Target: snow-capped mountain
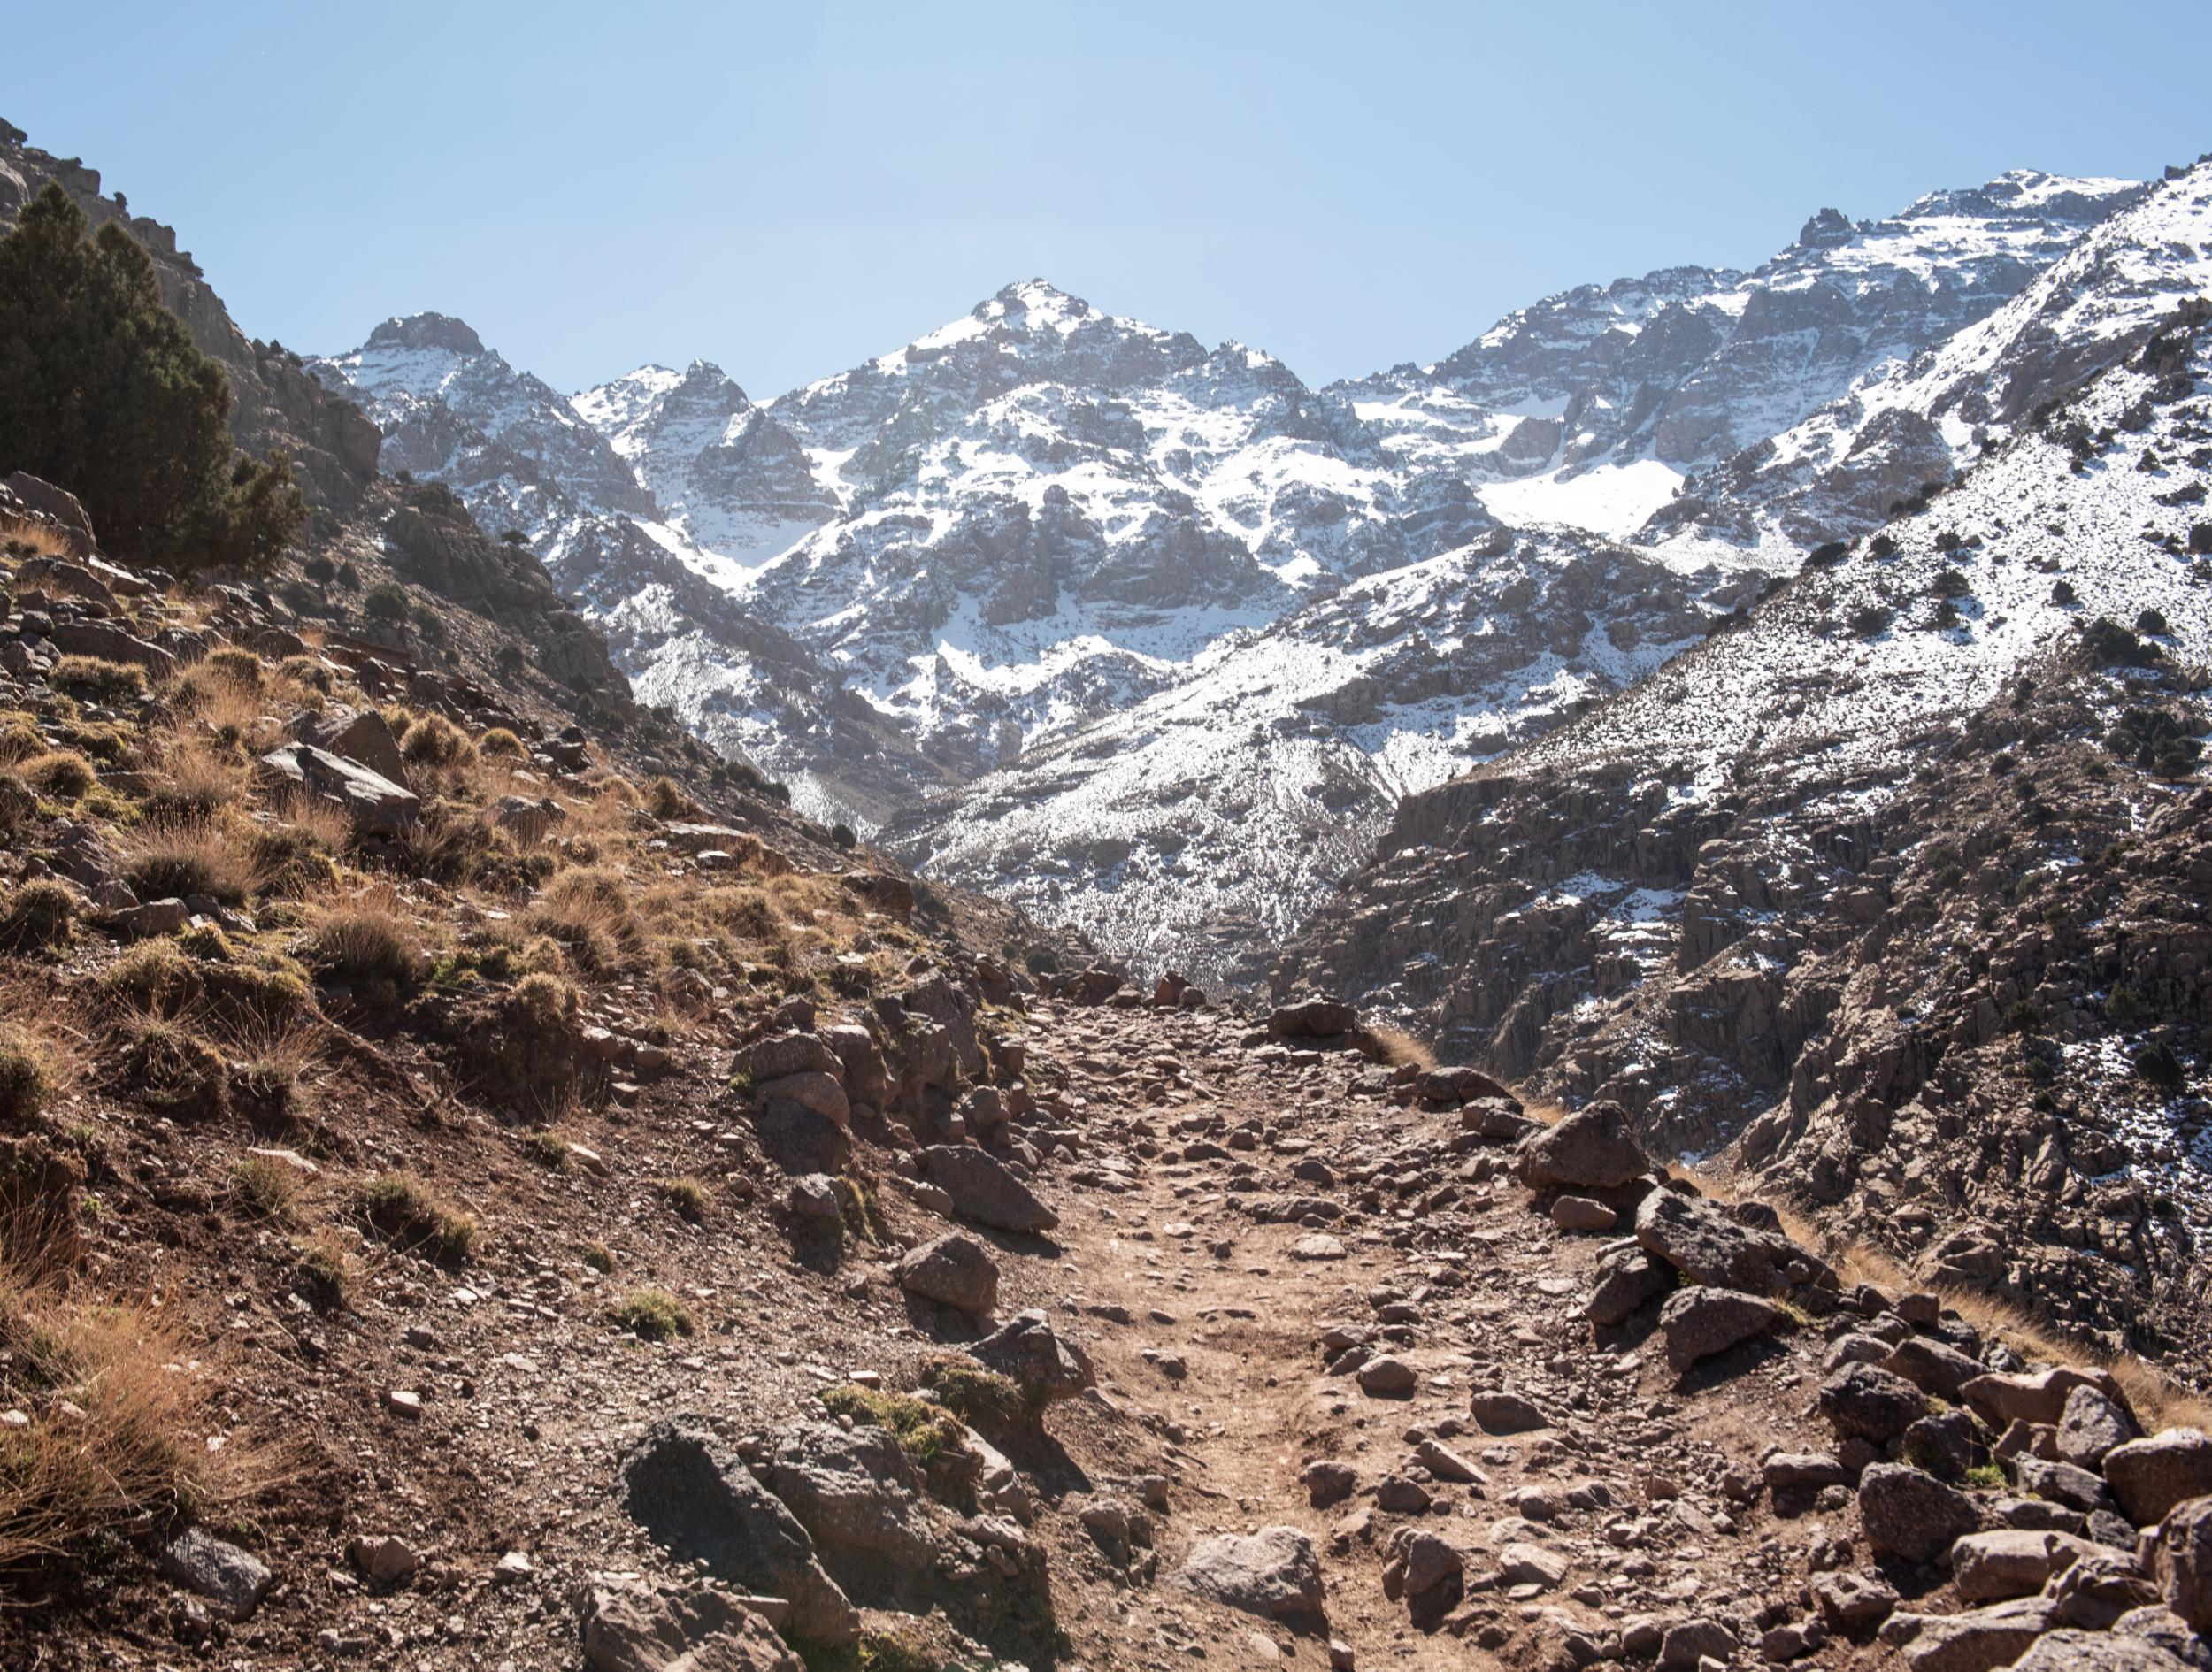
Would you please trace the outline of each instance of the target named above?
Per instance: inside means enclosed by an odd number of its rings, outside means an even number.
[[[491,527],[518,526],[607,627],[640,694],[789,780],[801,807],[856,823],[942,871],[1092,930],[1111,952],[1212,975],[1250,972],[1382,830],[1396,796],[1436,784],[1635,682],[1795,566],[1797,526],[1766,542],[1717,538],[1675,495],[1686,473],[1717,470],[1996,311],[2143,188],[2020,173],[1856,225],[1823,211],[1778,257],[1750,273],[1686,268],[1565,293],[1513,315],[1446,360],[1315,391],[1272,356],[1111,316],[1038,280],[1007,287],[962,318],[856,368],[758,403],[714,365],[644,369],[565,400],[437,315],[392,322],[323,369],[359,390],[387,432],[386,463],[452,480]],[[1669,502],[1654,554],[1621,542]]]

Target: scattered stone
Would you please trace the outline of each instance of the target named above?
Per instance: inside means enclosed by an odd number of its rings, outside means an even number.
[[[1409,1399],[1418,1385],[1418,1377],[1411,1366],[1394,1356],[1385,1355],[1371,1359],[1361,1367],[1356,1375],[1357,1385],[1372,1398]]]
[[[1987,1672],[2012,1665],[2050,1625],[2055,1607],[2041,1598],[2027,1598],[1945,1615],[1894,1613],[1882,1629],[1883,1638],[1901,1645],[1901,1657],[1911,1672]]]
[[[1290,1250],[1291,1257],[1302,1262],[1332,1262],[1344,1259],[1348,1254],[1344,1245],[1337,1237],[1316,1231],[1302,1237],[1294,1243]]]
[[[163,1576],[215,1602],[228,1621],[241,1623],[253,1615],[273,1582],[271,1571],[257,1557],[196,1527],[179,1534],[162,1548],[157,1564]]]
[[[1739,1641],[1734,1632],[1720,1622],[1709,1619],[1695,1619],[1673,1625],[1664,1632],[1658,1663],[1669,1672],[1695,1672],[1708,1658],[1724,1664],[1734,1655]]]
[[[1497,1435],[1511,1435],[1552,1426],[1549,1419],[1537,1406],[1521,1396],[1505,1392],[1478,1392],[1471,1397],[1471,1415],[1486,1432]]]
[[[357,1536],[348,1543],[348,1559],[367,1578],[379,1584],[396,1584],[411,1577],[419,1569],[421,1559],[411,1545],[397,1537],[388,1536]]]
[[[1766,1485],[1775,1492],[1815,1492],[1828,1486],[1848,1486],[1852,1481],[1851,1473],[1832,1455],[1818,1453],[1776,1453],[1767,1457],[1761,1469]]]
[[[1612,1249],[1600,1258],[1596,1269],[1596,1285],[1584,1309],[1585,1319],[1600,1328],[1620,1325],[1651,1300],[1675,1288],[1673,1269],[1637,1246]]]
[[[1317,1508],[1328,1507],[1350,1497],[1356,1486],[1356,1473],[1352,1464],[1336,1460],[1317,1460],[1308,1464],[1301,1475],[1311,1506]]]

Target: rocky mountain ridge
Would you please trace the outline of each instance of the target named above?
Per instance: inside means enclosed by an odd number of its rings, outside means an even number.
[[[1548,298],[1437,364],[1314,391],[1271,356],[1112,317],[1037,280],[1008,287],[964,318],[853,370],[757,403],[716,367],[649,368],[566,401],[509,366],[436,320],[388,323],[360,350],[321,364],[370,401],[395,463],[452,479],[489,525],[518,526],[612,633],[642,694],[790,780],[800,806],[873,830],[959,882],[1011,892],[1144,963],[1180,963],[1210,978],[1248,978],[1386,819],[1391,804],[1640,677],[1755,594],[1794,555],[1701,537],[1654,562],[1609,548],[1693,470],[1798,422],[1873,366],[1919,353],[1994,310],[2141,188],[2020,173],[1856,226],[1824,211],[1778,258],[1751,274],[1687,268]],[[1336,700],[1334,684],[1376,676],[1344,665],[1334,594],[1385,575],[1406,623],[1430,588],[1439,639],[1412,633],[1388,652],[1387,690]],[[1655,603],[1584,596],[1571,632],[1541,605],[1563,565],[1647,578]],[[1167,911],[1148,876],[1206,879]],[[1273,686],[1238,724],[1252,748],[1225,748],[1224,715]],[[1507,540],[1501,522],[1567,525],[1536,541]],[[1458,588],[1494,588],[1504,608],[1475,613]],[[1151,782],[1188,786],[1171,804],[1150,800]],[[1478,670],[1462,654],[1470,628],[1482,640]]]

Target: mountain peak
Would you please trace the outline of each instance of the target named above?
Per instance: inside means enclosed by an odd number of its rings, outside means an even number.
[[[475,331],[460,319],[433,311],[405,317],[394,316],[377,326],[371,334],[366,347],[396,347],[416,349],[436,349],[468,355],[484,353],[484,346]]]

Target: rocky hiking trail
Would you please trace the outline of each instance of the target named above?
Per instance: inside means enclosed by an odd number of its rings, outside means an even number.
[[[738,1591],[764,1589],[763,1569],[706,1539],[691,1478],[680,1511],[654,1508],[638,1468],[697,1469],[709,1450],[754,1519],[795,1512],[825,1568],[859,1601],[897,1605],[838,1623],[841,1598],[809,1622],[835,1637],[928,1613],[929,1664],[989,1665],[950,1553],[996,1514],[1008,1553],[966,1581],[1046,1597],[1056,1630],[1026,1664],[1543,1667],[1627,1663],[2001,1666],[2060,1617],[2001,1621],[1956,1653],[1899,1659],[1876,1627],[1961,1608],[1937,1569],[1870,1543],[1849,1484],[1931,1401],[1870,1360],[1911,1343],[1956,1396],[1962,1355],[1866,1293],[1841,1292],[1870,1319],[1823,1330],[1800,1305],[1691,1285],[1619,1236],[1629,1200],[1655,1193],[1624,1125],[1600,1110],[1545,1131],[1476,1075],[1379,1066],[1337,1040],[1273,1039],[1233,1012],[1033,1001],[1025,1053],[1037,1108],[993,1132],[995,1148],[1047,1145],[1029,1193],[1019,1160],[976,1185],[927,1147],[910,1170],[951,1180],[955,1194],[887,1170],[875,1195],[885,1242],[836,1249],[807,1235],[802,1177],[785,1202],[788,1250],[715,1234],[649,1271],[697,1315],[697,1334],[657,1346],[610,1340],[595,1275],[563,1262],[391,1276],[361,1308],[368,1354],[280,1397],[309,1424],[377,1400],[318,1568],[279,1591],[230,1648],[307,1636],[299,1664],[572,1667],[580,1593],[589,1666],[784,1667],[783,1651],[726,1591],[687,1580],[671,1555],[700,1554]],[[871,1425],[826,1423],[823,1394],[916,1386],[949,1344],[1015,1374],[1048,1407],[987,1458],[981,1519],[947,1529]],[[677,1067],[603,1136],[578,1131],[577,1191],[641,1215],[640,1177],[695,1162],[718,1123],[658,1118],[686,1078]],[[1763,1271],[1809,1303],[1816,1276],[1757,1210],[1711,1211],[1668,1246],[1718,1277]],[[1948,1534],[2004,1522],[2039,1530],[1980,1596],[2031,1593],[2080,1545],[2085,1517],[2052,1502],[1987,1494]],[[1907,1497],[1888,1539],[1908,1543],[1970,1500],[1914,1469],[1934,1498]],[[2154,1601],[2126,1528],[2104,1531],[2122,1603]],[[951,1232],[933,1209],[1018,1222],[1041,1201],[1041,1232]],[[752,1605],[795,1629],[809,1580]],[[1870,1371],[1841,1423],[1824,1376]],[[1962,1329],[1922,1296],[1899,1303],[1932,1328]],[[928,1278],[898,1246],[955,1249]],[[921,1289],[994,1309],[987,1321],[918,1297]],[[1520,1177],[1586,1179],[1588,1194],[1525,1187]],[[912,1584],[871,1589],[911,1554]]]

